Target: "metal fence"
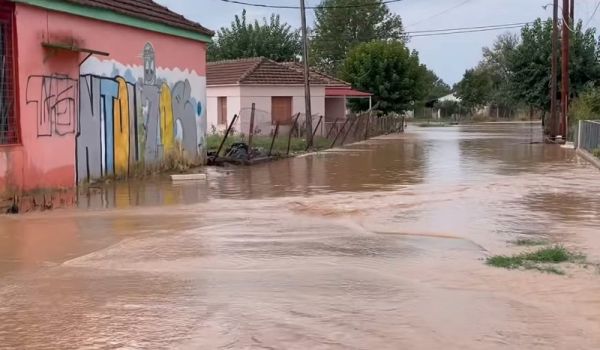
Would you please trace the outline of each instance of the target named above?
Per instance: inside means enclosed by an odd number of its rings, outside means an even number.
[[[14,62],[13,41],[14,37],[13,28],[13,18],[14,4],[0,0],[0,145],[14,144],[19,142],[17,125],[17,121],[15,113],[14,98],[15,94],[13,81],[14,77]]]
[[[577,138],[577,147],[592,153],[594,152],[594,150],[600,149],[600,122],[596,121],[579,121],[579,128]]]

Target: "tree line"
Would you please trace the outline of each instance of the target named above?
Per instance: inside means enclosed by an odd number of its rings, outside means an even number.
[[[436,74],[421,63],[417,52],[409,50],[402,20],[399,15],[392,13],[383,0],[322,0],[315,10],[315,22],[310,31],[310,65],[320,71],[340,78],[352,84],[355,88],[373,93],[373,101],[379,111],[403,113],[425,100],[440,97],[449,93],[451,89]],[[281,22],[279,15],[274,14],[268,19],[248,21],[244,10],[241,15],[236,15],[230,26],[219,29],[208,51],[208,57],[210,61],[262,56],[278,61],[292,61],[302,59],[302,42],[299,30]],[[367,109],[364,101],[355,103],[354,107],[359,110]]]
[[[504,117],[509,117],[519,110],[537,111],[541,115],[548,117],[551,103],[550,83],[551,79],[552,31],[552,19],[543,20],[539,19],[522,28],[520,35],[506,33],[498,36],[493,45],[483,49],[483,57],[477,66],[466,71],[463,78],[455,87],[456,92],[467,108],[476,109],[485,106],[494,106]],[[584,29],[580,20],[571,32],[569,74],[571,99],[574,100],[571,111],[571,119],[590,118],[600,114],[600,94],[597,83],[600,78],[600,48],[595,28]],[[560,69],[561,65],[559,56],[559,91],[561,75]]]

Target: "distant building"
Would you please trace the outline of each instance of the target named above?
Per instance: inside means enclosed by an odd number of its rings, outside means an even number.
[[[249,132],[250,112],[253,102],[256,108],[254,130],[265,135],[271,133],[278,122],[282,132],[289,131],[293,122],[293,117],[300,113],[299,123],[303,123],[305,116],[305,97],[303,67],[297,63],[280,63],[264,58],[249,58],[245,59],[210,62],[207,69],[208,129],[220,132],[225,129],[235,114],[240,115],[240,120],[235,127],[237,131]],[[326,125],[342,121],[347,117],[347,98],[370,98],[371,94],[352,89],[349,83],[315,71],[311,71],[311,107],[314,121],[312,125],[316,128],[320,116],[324,117],[320,127],[317,132],[321,134],[326,133]]]
[[[178,152],[191,161],[201,163],[205,157],[206,111],[206,49],[213,32],[149,0],[127,0],[117,1],[95,0],[0,0],[0,193],[12,189],[28,190],[73,187],[77,182],[107,176],[128,176],[134,165],[155,166],[171,153]]]

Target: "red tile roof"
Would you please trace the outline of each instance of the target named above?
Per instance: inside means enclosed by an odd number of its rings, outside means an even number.
[[[151,0],[65,0],[65,1],[85,6],[98,8],[113,11],[122,14],[183,29],[211,36],[213,36],[214,32],[193,21],[188,20],[183,16],[174,12],[163,6]]]
[[[207,75],[207,85],[211,86],[220,85],[304,85],[304,76],[302,72],[266,58],[258,57],[260,58],[253,58],[212,62],[208,62]],[[310,80],[312,84],[319,85],[327,85],[327,82],[320,76],[311,74]]]
[[[328,87],[349,87],[352,85],[347,82],[324,73],[314,69],[311,69],[310,73],[311,75],[311,79],[321,79],[326,82]],[[281,64],[283,64],[290,68],[298,71],[302,73],[304,72],[304,67],[302,63],[296,62],[285,62]]]

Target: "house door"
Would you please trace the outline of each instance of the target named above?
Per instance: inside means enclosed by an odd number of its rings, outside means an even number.
[[[292,97],[272,97],[272,107],[271,111],[272,117],[272,123],[276,124],[278,121],[280,125],[288,125],[292,123]]]

